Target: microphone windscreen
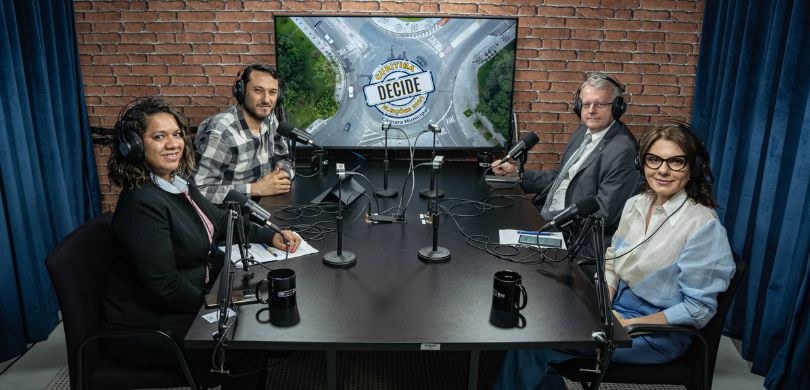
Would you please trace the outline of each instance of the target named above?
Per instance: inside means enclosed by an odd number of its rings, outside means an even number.
[[[532,132],[530,132],[525,136],[524,140],[524,144],[526,148],[526,150],[530,150],[531,149],[538,143],[539,139],[536,133]]]
[[[293,130],[293,126],[286,122],[279,122],[277,129],[277,132],[283,136],[294,139],[295,137]]]
[[[576,203],[578,212],[580,216],[585,217],[591,215],[599,209],[599,204],[594,196],[591,196],[580,200]]]
[[[229,201],[236,202],[240,207],[244,207],[248,200],[248,197],[244,194],[236,190],[230,190],[224,199],[224,203],[231,202]]]

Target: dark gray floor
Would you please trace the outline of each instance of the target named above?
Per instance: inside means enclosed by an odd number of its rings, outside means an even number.
[[[64,334],[60,324],[46,341],[35,344],[28,352],[12,364],[0,377],[0,390],[69,390],[66,366],[67,362],[64,341]],[[357,365],[353,364],[351,369],[338,367],[343,376],[341,382],[352,388],[404,388],[387,382],[382,368],[407,362],[408,366],[416,367],[438,361],[449,367],[460,368],[459,370],[424,370],[432,372],[463,372],[467,359],[463,354],[448,353],[437,360],[435,356],[425,360],[418,353],[397,355],[398,362],[387,362],[391,355],[382,354],[376,355],[372,352],[359,352],[341,356],[339,360],[365,362]],[[750,373],[748,365],[740,356],[731,339],[724,337],[720,344],[713,385],[713,389],[758,390],[763,388],[763,377]],[[679,386],[646,386],[605,384],[602,388],[627,390],[646,389],[679,389]],[[300,354],[290,358],[299,360],[281,364],[289,364],[311,361],[313,365],[318,366],[322,360],[317,352],[312,354]],[[439,375],[434,377],[437,384],[444,383],[448,384],[466,381],[466,378],[457,378],[451,375]],[[308,375],[307,383],[313,388],[321,388],[320,376],[312,375],[319,369],[315,367]],[[278,376],[273,382],[282,385],[286,379]],[[482,383],[486,381],[488,373],[481,371]],[[0,371],[13,362],[0,363]],[[578,389],[579,385],[570,385],[570,389]],[[453,385],[440,387],[449,388]],[[482,355],[482,360],[487,358]]]

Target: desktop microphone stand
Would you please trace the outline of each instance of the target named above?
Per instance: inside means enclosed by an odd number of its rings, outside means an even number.
[[[386,198],[396,197],[398,195],[398,191],[394,190],[388,188],[389,168],[388,145],[388,133],[390,129],[390,123],[389,121],[387,128],[384,122],[382,128],[384,135],[384,158],[383,162],[384,166],[383,187],[382,189],[376,191],[375,194],[377,197]]]
[[[237,232],[238,238],[237,238],[241,259],[242,269],[244,272],[242,276],[242,289],[244,293],[250,290],[249,281],[254,278],[254,274],[249,272],[250,262],[255,261],[255,259],[249,250],[251,245],[247,237],[244,226],[244,216],[242,213],[238,213],[236,218]]]
[[[434,184],[437,180],[435,176],[439,170],[435,169],[431,171],[430,188],[428,189],[424,189],[420,191],[420,197],[429,199],[440,198],[444,196],[444,193],[436,188]],[[428,127],[433,134],[432,160],[436,158],[436,135],[440,130],[437,125],[433,124],[429,124]]]
[[[522,154],[519,161],[518,162],[518,173],[516,182],[519,183],[521,182],[525,171],[525,166],[528,156],[528,151]]]
[[[338,212],[336,217],[337,250],[326,253],[323,258],[323,263],[329,267],[342,268],[348,268],[354,266],[356,263],[356,255],[352,252],[342,250],[342,218],[342,200],[341,183],[345,176],[345,170],[342,163],[336,164],[338,175]]]
[[[600,217],[589,217],[586,223],[590,229],[592,246],[595,248],[596,258],[596,271],[594,278],[598,307],[603,330],[592,332],[592,337],[599,342],[596,357],[596,365],[594,369],[588,369],[580,368],[581,371],[593,374],[596,378],[590,384],[589,389],[598,389],[603,379],[616,347],[613,341],[613,328],[614,324],[609,293],[605,275],[604,254],[603,237],[604,239],[604,219]]]
[[[418,253],[419,259],[424,262],[431,263],[446,262],[450,260],[451,255],[450,251],[446,248],[438,246],[439,216],[438,198],[432,198],[430,206],[432,222],[432,246],[427,246],[420,249]],[[441,167],[443,160],[443,156],[436,156],[432,163],[432,188],[436,188],[438,193],[438,172]]]
[[[218,324],[217,331],[213,334],[213,338],[218,342],[215,345],[216,361],[218,365],[215,370],[221,373],[228,373],[224,369],[225,356],[224,352],[228,345],[227,333],[228,327],[228,311],[232,303],[231,289],[232,283],[232,265],[231,254],[233,243],[233,229],[234,221],[239,217],[239,207],[237,202],[230,201],[226,203],[228,215],[226,231],[226,240],[224,262],[219,278],[218,302],[219,306],[218,310]]]

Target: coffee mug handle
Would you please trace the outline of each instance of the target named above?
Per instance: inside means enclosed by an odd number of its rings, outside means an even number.
[[[269,283],[267,279],[262,279],[256,284],[255,291],[256,297],[259,302],[263,304],[267,304],[269,302],[271,295]],[[262,300],[261,295],[261,288],[263,284],[267,285],[268,294],[268,298],[266,300]]]
[[[521,310],[525,308],[527,304],[527,293],[525,288],[522,284],[518,284],[518,286],[521,292],[522,298],[522,304],[518,302],[516,304],[516,309]]]

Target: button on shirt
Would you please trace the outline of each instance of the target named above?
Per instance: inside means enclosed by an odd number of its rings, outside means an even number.
[[[605,255],[606,280],[609,287],[617,288],[620,279],[625,281],[634,294],[648,302],[661,308],[670,324],[703,327],[716,312],[717,294],[727,289],[735,267],[726,232],[714,210],[687,199],[686,191],[682,190],[662,205],[653,208],[648,226],[644,222],[654,196],[649,193],[637,195],[627,201],[623,210],[619,226]],[[629,250],[646,239],[647,240],[634,249]]]
[[[611,126],[609,126],[600,132],[591,132],[590,128],[586,133],[591,135],[591,141],[577,161],[573,163],[573,164],[566,174],[562,177],[558,188],[552,196],[552,202],[549,210],[553,212],[562,210],[566,207],[565,203],[566,193],[569,186],[573,178],[580,169],[589,156],[597,147]]]

